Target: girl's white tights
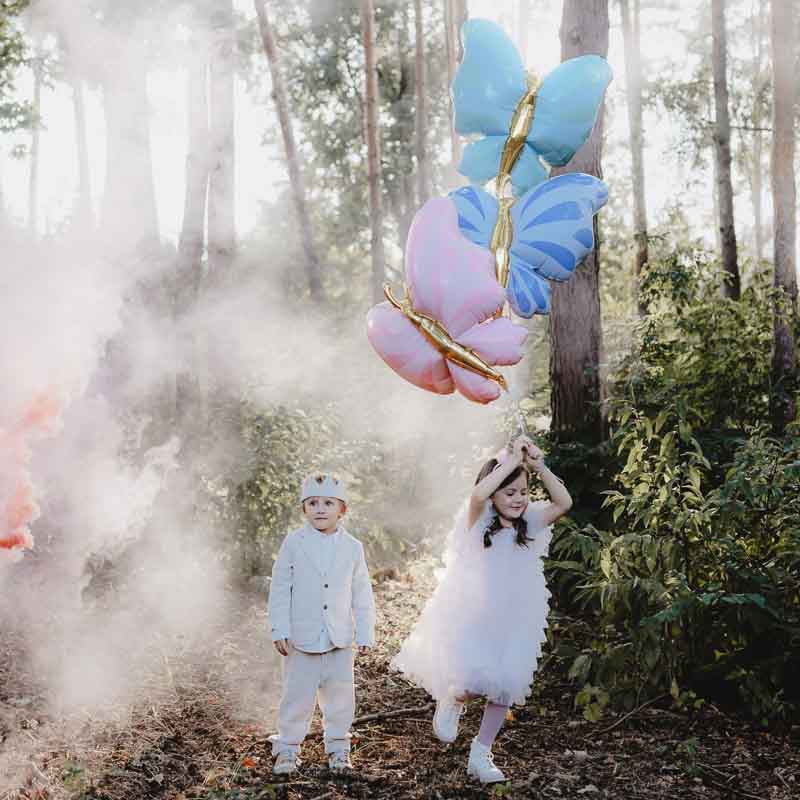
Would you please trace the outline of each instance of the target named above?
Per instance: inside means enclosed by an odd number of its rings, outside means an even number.
[[[501,728],[508,712],[508,706],[498,704],[487,701],[477,738],[480,743],[487,747],[491,747]]]

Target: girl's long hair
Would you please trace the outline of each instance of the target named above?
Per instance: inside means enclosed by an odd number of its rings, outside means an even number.
[[[491,521],[484,531],[483,538],[485,548],[492,546],[492,537],[503,528],[498,512],[492,503],[494,512]],[[533,540],[527,535],[527,523],[523,515],[511,521],[516,533],[516,544],[527,548],[528,542]],[[511,472],[501,483],[495,491],[499,491],[512,483],[523,475],[529,482],[529,473],[524,466],[520,465]],[[497,467],[499,462],[493,458],[485,463],[477,477],[475,482],[476,486]]]

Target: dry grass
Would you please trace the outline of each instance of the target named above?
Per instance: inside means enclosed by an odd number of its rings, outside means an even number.
[[[162,656],[142,679],[136,703],[104,708],[104,719],[76,712],[57,718],[47,711],[43,692],[24,668],[26,653],[20,636],[4,632],[0,657],[0,800],[186,800],[193,798],[228,800],[378,798],[476,798],[506,795],[515,798],[677,798],[786,800],[800,796],[800,757],[790,738],[758,731],[711,708],[694,720],[655,705],[643,709],[612,729],[613,716],[593,726],[572,709],[570,689],[544,670],[528,705],[517,710],[495,746],[496,760],[512,779],[505,787],[481,787],[467,780],[464,769],[470,736],[478,728],[481,704],[471,703],[458,742],[446,747],[432,737],[429,698],[388,671],[388,663],[432,588],[431,562],[419,562],[397,580],[390,577],[377,587],[379,643],[373,652],[357,660],[358,715],[365,718],[354,729],[354,775],[336,778],[326,770],[318,719],[305,746],[302,771],[289,778],[272,777],[268,742],[277,698],[277,659],[266,640],[263,598],[248,598],[225,628],[210,632],[201,643],[157,642]],[[383,714],[409,708],[400,715]]]

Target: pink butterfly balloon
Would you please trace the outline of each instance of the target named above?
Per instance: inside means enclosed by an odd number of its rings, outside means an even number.
[[[522,357],[527,330],[506,318],[492,318],[505,301],[505,292],[496,279],[494,257],[488,250],[470,242],[461,234],[458,224],[458,213],[453,202],[446,198],[432,198],[416,214],[408,236],[405,260],[407,285],[414,310],[440,322],[457,343],[472,350],[490,366],[516,364]],[[445,357],[409,318],[388,301],[371,308],[367,318],[367,335],[373,347],[385,362],[402,377],[416,386],[438,394],[450,394],[456,389],[468,399],[486,404],[500,397],[500,388],[497,382],[462,366]]]

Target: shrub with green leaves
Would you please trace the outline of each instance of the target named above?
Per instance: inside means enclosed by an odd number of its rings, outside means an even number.
[[[619,461],[605,498],[603,512],[578,528],[565,526],[554,541],[550,571],[559,602],[596,615],[592,642],[574,658],[570,673],[588,704],[601,687],[626,708],[663,692],[686,704],[704,696],[725,700],[765,722],[798,713],[800,693],[790,673],[800,661],[800,428],[794,426],[780,439],[768,433],[773,294],[764,280],[746,288],[739,303],[721,297],[713,268],[700,251],[677,253],[650,267],[642,288],[650,311],[639,327],[637,345],[612,382],[609,401],[613,448]]]

